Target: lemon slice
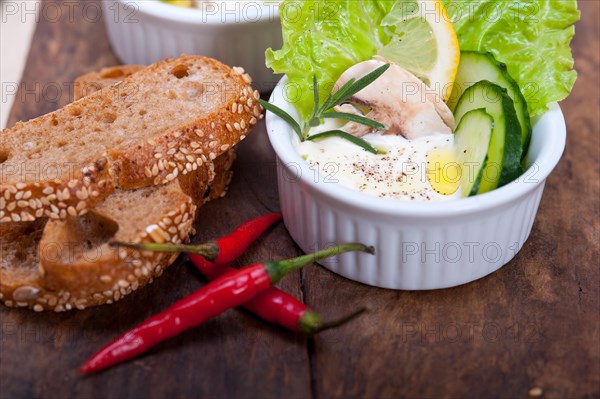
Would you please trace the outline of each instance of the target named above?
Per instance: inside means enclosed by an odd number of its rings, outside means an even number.
[[[461,185],[462,170],[458,162],[455,150],[452,146],[447,148],[439,148],[429,151],[427,155],[427,161],[426,176],[433,190],[443,195],[450,195],[456,192]]]
[[[460,58],[460,51],[456,34],[451,21],[446,12],[441,0],[414,0],[396,2],[391,11],[382,21],[382,25],[388,29],[392,37],[391,41],[380,48],[378,54],[410,71],[421,79],[445,101],[450,97]]]

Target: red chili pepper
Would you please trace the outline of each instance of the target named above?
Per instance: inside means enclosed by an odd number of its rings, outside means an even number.
[[[236,259],[243,254],[250,244],[254,242],[265,230],[275,222],[282,219],[281,213],[273,213],[245,222],[228,235],[224,237],[198,245],[175,245],[168,243],[148,243],[140,244],[116,242],[109,243],[113,246],[119,246],[142,250],[164,252],[180,252],[193,253],[201,255],[207,259],[219,263],[229,263]]]
[[[364,308],[338,320],[326,323],[322,322],[321,316],[312,310],[306,305],[291,295],[275,287],[270,287],[241,306],[268,322],[279,325],[292,331],[305,333],[311,335],[332,327],[338,326],[353,318],[364,311]],[[210,262],[200,255],[192,254],[188,254],[190,259],[199,270],[210,280],[214,280],[237,269],[232,266]]]
[[[217,278],[191,295],[179,301],[166,310],[152,317],[135,328],[121,336],[96,354],[80,368],[81,372],[89,373],[102,370],[137,356],[159,343],[222,313],[230,308],[239,306],[270,287],[290,272],[320,259],[350,251],[362,251],[374,254],[374,248],[356,243],[351,243],[328,248],[314,253],[305,255],[292,259],[277,261],[271,261],[255,264]]]

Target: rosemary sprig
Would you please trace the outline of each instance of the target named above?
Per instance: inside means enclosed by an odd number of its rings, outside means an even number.
[[[258,101],[264,108],[286,121],[293,129],[299,137],[300,141],[304,141],[305,137],[303,133],[302,129],[296,120],[290,115],[285,111],[277,106],[261,99],[258,99]]]
[[[380,130],[385,130],[386,126],[385,125],[373,120],[359,115],[341,112],[328,112],[321,115],[322,118],[331,118],[342,119],[359,123]]]
[[[329,95],[322,106],[319,110],[319,115],[338,105],[344,102],[357,93],[369,85],[382,75],[390,66],[389,64],[385,64],[361,78],[357,80],[351,79],[337,91]]]
[[[340,130],[333,130],[321,133],[311,136],[308,135],[309,128],[318,126],[322,123],[321,120],[327,118],[333,118],[346,120],[362,124],[378,130],[386,130],[385,125],[366,117],[349,113],[329,111],[334,107],[343,103],[377,79],[389,68],[389,63],[378,68],[361,78],[357,80],[353,78],[340,87],[338,91],[329,94],[322,105],[319,107],[319,91],[316,75],[313,75],[313,84],[314,106],[311,117],[302,126],[290,115],[285,111],[277,106],[261,99],[257,101],[266,109],[286,121],[293,129],[298,136],[301,142],[307,140],[317,140],[335,136],[345,139],[375,154],[379,154],[376,149],[363,139],[353,136]]]
[[[312,135],[307,137],[307,140],[312,141],[317,141],[328,138],[333,137],[338,137],[344,139],[353,143],[371,153],[376,154],[381,154],[378,150],[366,141],[341,130],[332,130]]]

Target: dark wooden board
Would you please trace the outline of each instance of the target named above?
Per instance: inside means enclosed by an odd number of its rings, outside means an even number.
[[[354,323],[308,340],[263,323],[244,312],[231,311],[157,348],[145,357],[96,376],[80,377],[76,369],[89,355],[113,337],[205,283],[182,256],[157,282],[116,304],[78,312],[37,314],[24,310],[0,308],[0,398],[109,397],[220,397],[246,398],[293,397],[526,397],[530,388],[541,387],[548,398],[600,397],[599,209],[600,181],[600,98],[597,87],[600,65],[599,2],[581,0],[582,17],[573,46],[580,78],[570,98],[561,104],[567,120],[568,138],[566,154],[548,182],[531,237],[517,257],[501,270],[479,281],[456,288],[426,292],[402,292],[373,288],[347,280],[315,265],[282,280],[281,286],[331,318],[366,304],[373,310]],[[66,13],[59,21],[42,18],[36,30],[21,87],[8,125],[46,113],[70,101],[70,82],[83,72],[118,63],[110,48],[102,21],[85,18],[76,11],[71,21]],[[228,196],[203,208],[197,227],[196,243],[223,234],[246,219],[278,209],[274,157],[262,125],[239,147],[234,180]],[[238,262],[242,264],[260,259],[293,256],[300,253],[282,225],[271,230]],[[39,95],[25,93],[35,87]]]

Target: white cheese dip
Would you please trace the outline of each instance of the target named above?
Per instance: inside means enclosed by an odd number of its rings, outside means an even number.
[[[440,201],[460,198],[460,189],[450,195],[442,195],[433,189],[427,178],[427,155],[432,149],[453,148],[453,134],[439,134],[408,140],[399,135],[383,135],[379,133],[372,133],[361,137],[375,147],[388,153],[375,155],[348,141],[337,137],[326,138],[319,141],[301,141],[295,136],[295,145],[299,153],[319,173],[314,176],[324,183],[337,183],[360,192],[384,198],[419,201]],[[324,124],[312,129],[309,135],[338,128],[340,122],[328,119]]]

